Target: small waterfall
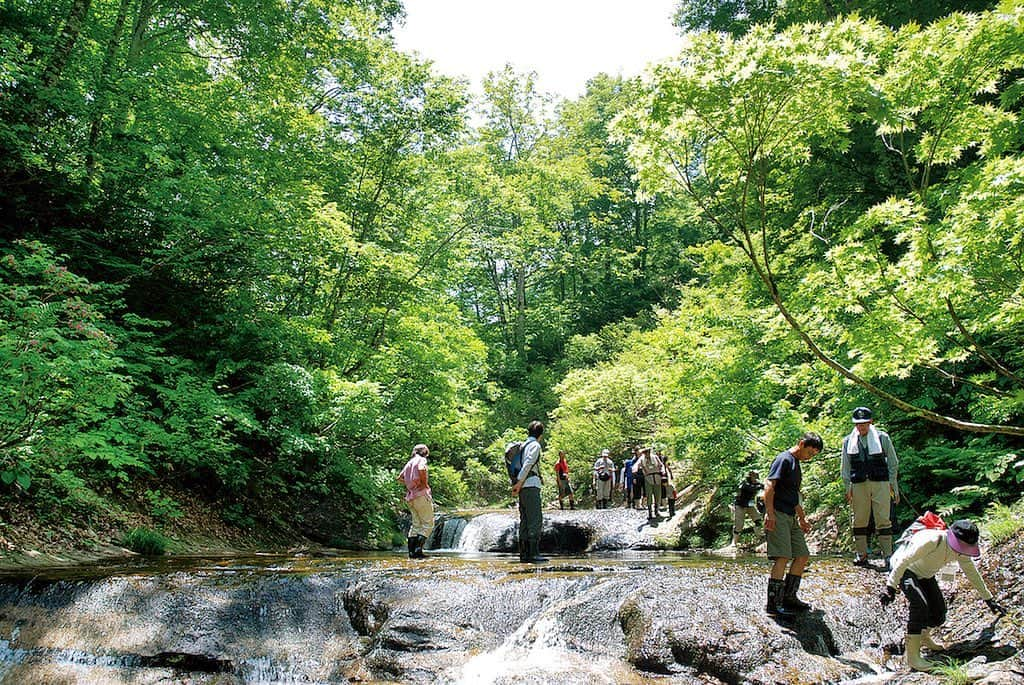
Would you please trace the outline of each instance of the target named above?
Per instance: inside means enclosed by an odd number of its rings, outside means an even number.
[[[464,530],[467,526],[467,521],[463,518],[447,518],[443,521],[440,533],[435,542],[433,549],[454,549],[459,548],[459,543]]]
[[[460,551],[480,551],[480,543],[486,528],[480,520],[479,516],[466,524],[461,531],[457,546]]]
[[[467,552],[512,552],[517,548],[518,530],[518,518],[516,514],[510,513],[487,513],[472,518],[463,529],[462,534],[458,542],[457,550]]]

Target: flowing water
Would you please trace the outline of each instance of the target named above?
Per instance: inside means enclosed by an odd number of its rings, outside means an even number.
[[[274,556],[140,560],[49,571],[45,574],[0,576],[0,683],[341,683],[345,682],[500,683],[793,682],[784,674],[800,672],[804,682],[845,682],[885,671],[887,653],[901,637],[901,616],[879,614],[871,598],[880,579],[837,560],[816,560],[804,585],[804,596],[817,607],[792,625],[780,625],[763,615],[766,561],[649,551],[633,515],[620,516],[623,524],[595,521],[594,512],[574,512],[552,522],[545,540],[569,545],[545,565],[524,565],[507,553],[486,550],[515,544],[515,522],[509,512],[442,521],[433,541],[449,551],[432,551],[425,561],[408,560],[398,553],[342,554],[332,557]],[[585,550],[609,543],[636,542],[639,549]]]

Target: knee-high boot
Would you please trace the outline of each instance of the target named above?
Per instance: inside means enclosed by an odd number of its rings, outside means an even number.
[[[786,574],[784,581],[783,604],[784,608],[796,611],[806,611],[810,609],[811,605],[800,600],[797,595],[801,582],[802,577],[791,574]]]
[[[765,611],[770,615],[781,617],[790,617],[794,615],[793,612],[783,606],[784,580],[780,579],[769,578],[767,593],[767,601]]]
[[[542,563],[548,561],[548,558],[540,556],[539,549],[539,540],[530,540],[528,544],[528,555],[529,553],[528,563]]]
[[[906,639],[906,655],[907,665],[913,670],[917,671],[930,672],[936,664],[921,657],[920,652],[922,645],[922,634],[907,634]]]

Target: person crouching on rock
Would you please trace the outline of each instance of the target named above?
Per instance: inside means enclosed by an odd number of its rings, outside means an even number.
[[[936,665],[920,656],[922,646],[936,652],[943,648],[931,638],[931,630],[943,624],[946,617],[946,603],[935,576],[946,564],[956,561],[992,612],[1000,616],[1005,615],[1005,609],[995,602],[972,559],[981,555],[978,545],[979,532],[975,524],[968,520],[957,520],[946,530],[927,529],[915,533],[911,539],[897,549],[893,556],[885,590],[880,597],[881,606],[887,606],[894,600],[897,586],[908,599],[909,605],[906,640],[906,661],[911,670],[928,671]]]
[[[408,558],[425,558],[423,548],[434,527],[434,518],[432,493],[428,483],[427,460],[430,451],[425,444],[418,444],[413,448],[411,457],[398,476],[397,480],[404,483],[407,490],[405,501],[411,513],[412,519],[408,535]]]

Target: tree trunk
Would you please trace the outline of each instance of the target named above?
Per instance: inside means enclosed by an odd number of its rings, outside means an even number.
[[[515,336],[515,344],[517,353],[521,361],[526,362],[525,333],[526,303],[525,284],[525,275],[526,271],[525,266],[515,267],[516,303]]]
[[[127,16],[132,0],[121,0],[117,15],[105,53],[100,75],[96,87],[96,97],[91,117],[86,159],[87,172],[90,178],[94,175],[96,150],[102,130],[102,122],[109,102],[112,89],[111,78]]]
[[[90,8],[92,0],[73,0],[72,4],[60,35],[48,62],[42,73],[40,80],[43,88],[51,88],[58,82],[64,71],[80,35]]]

